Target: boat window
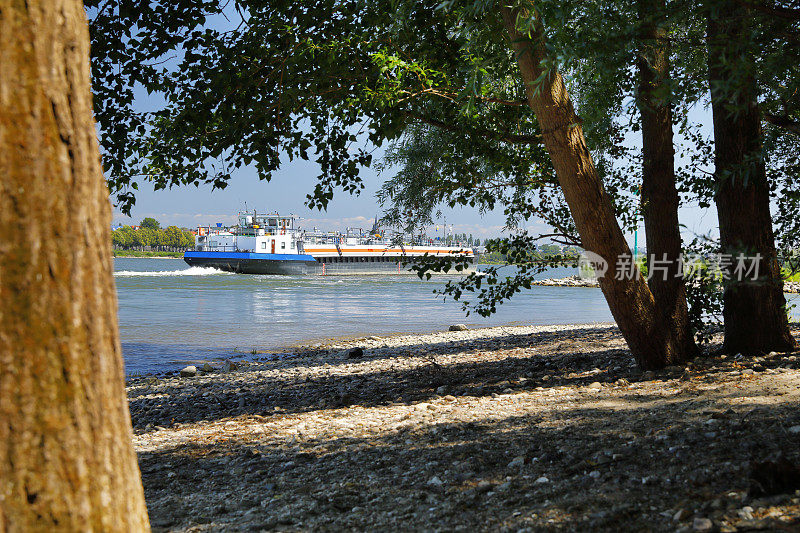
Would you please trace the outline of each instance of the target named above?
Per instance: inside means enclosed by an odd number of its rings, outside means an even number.
[[[281,242],[281,249],[285,249],[286,248],[286,244],[285,242]]]
[[[266,242],[261,242],[261,247],[262,249],[266,249]]]

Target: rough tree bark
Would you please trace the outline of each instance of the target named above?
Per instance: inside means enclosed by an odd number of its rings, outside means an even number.
[[[719,222],[722,253],[736,258],[740,253],[749,256],[760,254],[757,280],[738,279],[735,260],[725,268],[730,279],[725,285],[723,316],[725,329],[723,350],[729,353],[754,353],[792,350],[798,347],[789,330],[782,279],[776,251],[769,204],[769,188],[762,151],[761,119],[757,99],[756,67],[749,45],[748,13],[744,4],[734,0],[708,2],[708,57],[715,143],[715,162],[716,200]]]
[[[681,272],[680,263],[682,244],[678,215],[679,198],[676,186],[671,106],[668,86],[670,71],[668,34],[663,24],[667,3],[663,0],[638,0],[638,9],[642,25],[641,46],[638,59],[639,87],[637,102],[641,113],[643,150],[643,170],[641,196],[648,254],[650,261],[651,276],[648,282],[663,321],[678,337],[684,358],[693,358],[698,351],[690,328],[686,288]]]
[[[544,143],[553,163],[560,186],[564,194],[582,241],[584,248],[601,256],[609,264],[609,273],[599,279],[600,285],[612,313],[640,367],[644,369],[654,369],[682,361],[686,358],[681,335],[661,320],[653,295],[643,277],[638,273],[629,280],[623,275],[620,280],[614,274],[619,258],[632,256],[614,214],[612,203],[605,191],[585,142],[581,126],[561,76],[555,68],[545,74],[543,63],[547,64],[549,59],[540,22],[536,13],[522,8],[512,8],[504,6],[501,10],[503,21],[511,42],[523,80],[526,85],[528,101],[540,124]],[[532,28],[527,35],[520,31],[518,21]]]
[[[124,386],[110,248],[110,208],[107,189],[102,177],[92,109],[88,50],[89,36],[81,0],[0,0],[0,531],[143,531],[149,528],[141,482],[131,440],[132,434]]]

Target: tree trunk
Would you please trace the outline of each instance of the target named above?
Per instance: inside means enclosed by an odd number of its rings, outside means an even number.
[[[576,115],[562,78],[555,68],[544,74],[543,64],[552,64],[546,50],[540,22],[524,9],[502,7],[503,22],[510,38],[526,89],[529,104],[535,113],[540,125],[545,146],[551,158],[556,174],[585,249],[601,256],[609,266],[609,273],[599,278],[599,282],[616,322],[641,368],[654,369],[682,361],[685,357],[681,336],[661,320],[652,294],[645,279],[638,273],[630,279],[614,275],[618,262],[633,257],[615,217],[611,201],[606,194],[585,142],[579,119]],[[533,20],[531,36],[519,32],[517,23],[518,18],[523,21]]]
[[[143,531],[149,528],[139,472],[131,441],[132,433],[124,386],[110,248],[111,213],[106,186],[102,176],[92,108],[88,52],[89,36],[81,0],[0,0],[0,531]]]
[[[685,284],[681,272],[682,243],[678,215],[679,198],[676,185],[671,107],[668,84],[670,72],[667,30],[663,25],[666,9],[665,0],[638,0],[638,8],[643,27],[638,63],[640,83],[637,103],[642,114],[643,170],[641,196],[645,228],[650,278],[648,282],[662,320],[674,332],[682,346],[683,358],[693,358],[698,351],[690,328]]]
[[[735,0],[724,0],[708,4],[708,56],[715,143],[715,162],[716,200],[720,230],[721,252],[733,259],[730,265],[723,264],[725,275],[729,278],[725,283],[723,312],[725,331],[723,350],[729,353],[755,353],[775,351],[790,351],[797,346],[789,330],[782,279],[775,246],[769,202],[769,188],[763,156],[761,122],[757,102],[757,84],[754,76],[755,64],[748,42],[748,10]],[[736,268],[740,254],[751,257],[759,256],[757,276],[747,276],[740,280]]]

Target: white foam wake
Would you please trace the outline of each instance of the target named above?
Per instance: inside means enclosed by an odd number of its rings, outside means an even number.
[[[199,267],[195,266],[182,270],[160,271],[117,271],[113,273],[117,277],[156,277],[179,276],[197,276],[220,275],[232,274],[218,269]]]

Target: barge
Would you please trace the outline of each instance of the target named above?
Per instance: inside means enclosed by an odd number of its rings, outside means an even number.
[[[297,217],[245,212],[239,213],[237,226],[224,228],[219,224],[215,227],[198,227],[194,249],[184,252],[184,261],[192,266],[215,268],[233,273],[295,275],[413,274],[412,266],[424,256],[454,257],[465,261],[466,269],[460,272],[474,271],[478,260],[478,253],[470,247],[456,243],[440,244],[438,240],[422,236],[407,238],[398,234],[389,239],[382,235],[376,222],[371,231],[353,230],[338,232],[303,231],[296,226]]]

